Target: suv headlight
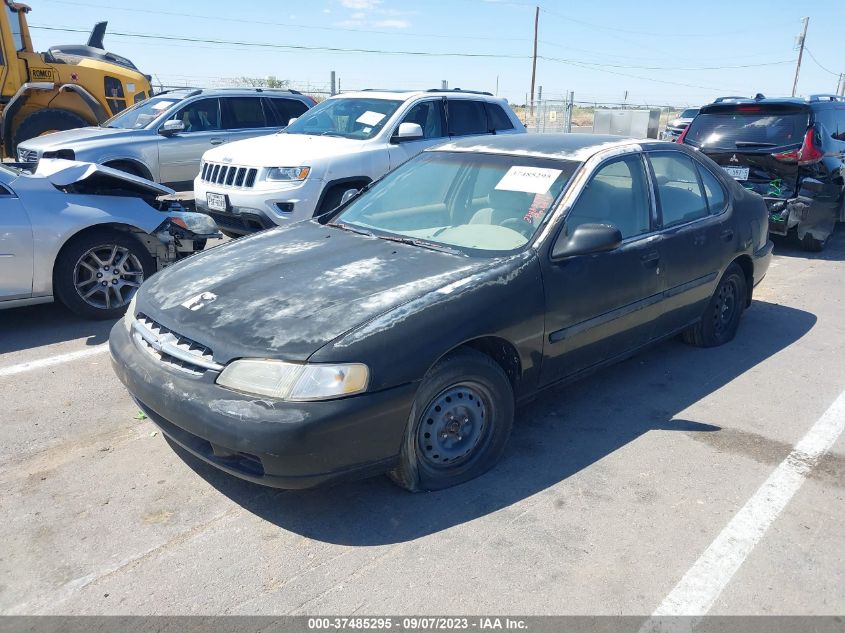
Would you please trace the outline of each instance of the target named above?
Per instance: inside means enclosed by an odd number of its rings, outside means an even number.
[[[306,179],[310,172],[310,167],[274,167],[269,169],[267,176],[267,181],[278,181],[287,182],[302,181]]]
[[[227,365],[216,380],[217,384],[233,390],[262,395],[289,401],[309,401],[330,399],[360,393],[366,390],[368,383],[369,371],[366,365],[358,363],[340,364],[300,364],[274,360],[252,359],[235,360]]]

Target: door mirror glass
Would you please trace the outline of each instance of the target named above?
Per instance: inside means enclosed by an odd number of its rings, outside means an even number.
[[[299,117],[294,117],[290,118],[287,125],[291,125],[298,120]]]
[[[181,132],[185,132],[185,126],[182,120],[178,119],[170,119],[172,120],[165,121],[160,128],[159,133],[163,135],[172,135]]]
[[[392,139],[396,142],[405,142],[409,141],[420,140],[424,137],[422,128],[419,124],[406,122],[400,124],[396,134]]]
[[[344,192],[342,196],[340,201],[340,205],[342,205],[349,201],[352,198],[359,193],[359,189],[349,189]]]
[[[609,251],[618,247],[622,240],[621,231],[616,226],[609,224],[581,224],[569,235],[561,233],[552,250],[552,258],[557,259],[579,255],[584,255]]]

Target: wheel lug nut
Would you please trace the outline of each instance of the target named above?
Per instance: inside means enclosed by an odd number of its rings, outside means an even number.
[[[99,272],[98,271],[97,276],[98,279],[103,277],[103,274]]]
[[[118,281],[117,279],[113,279],[112,282],[113,285],[115,285],[119,282]]]
[[[102,286],[106,287],[109,284],[105,281],[103,281],[102,284]]]

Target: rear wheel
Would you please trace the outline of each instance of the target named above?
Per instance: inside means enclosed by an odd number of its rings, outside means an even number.
[[[410,491],[442,489],[465,482],[486,472],[500,459],[511,431],[514,414],[514,400],[511,384],[504,372],[490,357],[473,350],[461,350],[438,362],[424,380],[414,401],[398,466],[390,475],[394,482]]]
[[[730,265],[722,277],[704,312],[702,319],[695,325],[684,332],[683,339],[689,344],[701,347],[714,347],[728,342],[734,338],[745,305],[747,294],[747,284],[743,270],[735,263]]]
[[[26,117],[19,125],[14,136],[15,152],[18,144],[35,137],[57,131],[62,131],[86,126],[90,123],[74,112],[60,109],[48,108],[34,112]]]
[[[58,299],[72,311],[87,318],[104,319],[117,318],[122,315],[143,281],[155,272],[155,261],[143,245],[131,235],[111,230],[98,230],[74,238],[65,245],[56,260],[54,272],[54,292]]]

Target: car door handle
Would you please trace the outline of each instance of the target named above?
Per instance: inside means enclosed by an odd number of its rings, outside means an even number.
[[[226,139],[220,138],[214,138],[210,139],[210,144],[215,145],[219,145],[224,143]]]
[[[734,231],[731,229],[727,229],[723,231],[720,234],[723,241],[728,242],[732,241],[734,238]]]
[[[649,267],[656,265],[660,258],[658,251],[652,251],[641,256],[641,261],[644,266]]]

